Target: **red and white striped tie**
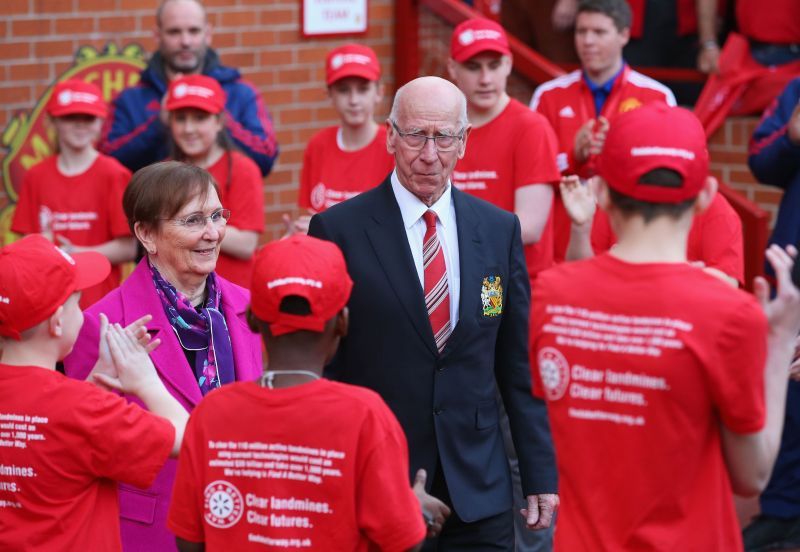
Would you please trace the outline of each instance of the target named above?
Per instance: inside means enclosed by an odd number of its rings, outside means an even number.
[[[442,351],[451,333],[450,310],[450,300],[444,253],[436,232],[436,213],[428,209],[422,216],[426,224],[426,230],[423,242],[424,289],[426,305],[438,352]]]

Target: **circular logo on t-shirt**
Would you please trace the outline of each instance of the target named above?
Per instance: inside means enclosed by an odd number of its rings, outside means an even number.
[[[320,211],[324,209],[326,200],[326,188],[323,182],[319,182],[312,190],[310,196],[310,201],[312,208],[316,211]]]
[[[204,507],[205,511],[204,518],[207,523],[214,527],[222,529],[228,528],[234,525],[241,519],[243,512],[243,499],[239,490],[228,482],[220,480],[210,483],[206,488],[204,494]]]
[[[538,362],[540,375],[547,400],[557,400],[563,397],[569,382],[569,365],[566,359],[561,352],[554,348],[550,347],[546,347],[538,352]]]

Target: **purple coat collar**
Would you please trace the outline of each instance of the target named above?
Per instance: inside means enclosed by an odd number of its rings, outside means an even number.
[[[187,401],[192,408],[201,400],[202,396],[187,361],[155,291],[151,276],[143,259],[120,289],[123,319],[128,323],[150,313],[153,317],[148,327],[153,337],[161,337],[162,343],[151,355],[155,365],[166,386],[179,392],[180,396],[173,393],[181,402]],[[222,296],[221,310],[227,322],[233,347],[236,377],[237,381],[256,379],[262,371],[261,360],[261,351],[259,338],[250,332],[245,319],[246,308],[249,303],[249,292],[217,276]]]

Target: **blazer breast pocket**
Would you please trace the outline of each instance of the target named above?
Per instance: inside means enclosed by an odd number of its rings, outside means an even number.
[[[505,306],[505,296],[506,276],[496,269],[490,269],[480,276],[479,289],[471,292],[475,293],[479,293],[479,300],[478,319],[480,324],[488,325],[497,324],[501,321]]]

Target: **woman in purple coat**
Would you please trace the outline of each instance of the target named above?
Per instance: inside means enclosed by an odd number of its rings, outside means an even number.
[[[248,291],[219,277],[214,271],[230,213],[220,202],[216,183],[204,169],[174,161],[167,161],[143,168],[134,175],[124,194],[123,205],[130,227],[147,253],[126,281],[85,312],[85,322],[73,351],[64,361],[67,376],[85,379],[98,358],[99,314],[104,312],[110,321],[124,326],[146,314],[153,316],[148,326],[151,333],[163,341],[151,356],[164,385],[189,412],[209,392],[225,383],[256,379],[262,371],[260,340],[248,328],[244,315],[250,299]],[[176,550],[174,536],[166,529],[165,523],[176,466],[171,459],[148,490],[121,485],[119,490],[122,540],[125,552]]]

